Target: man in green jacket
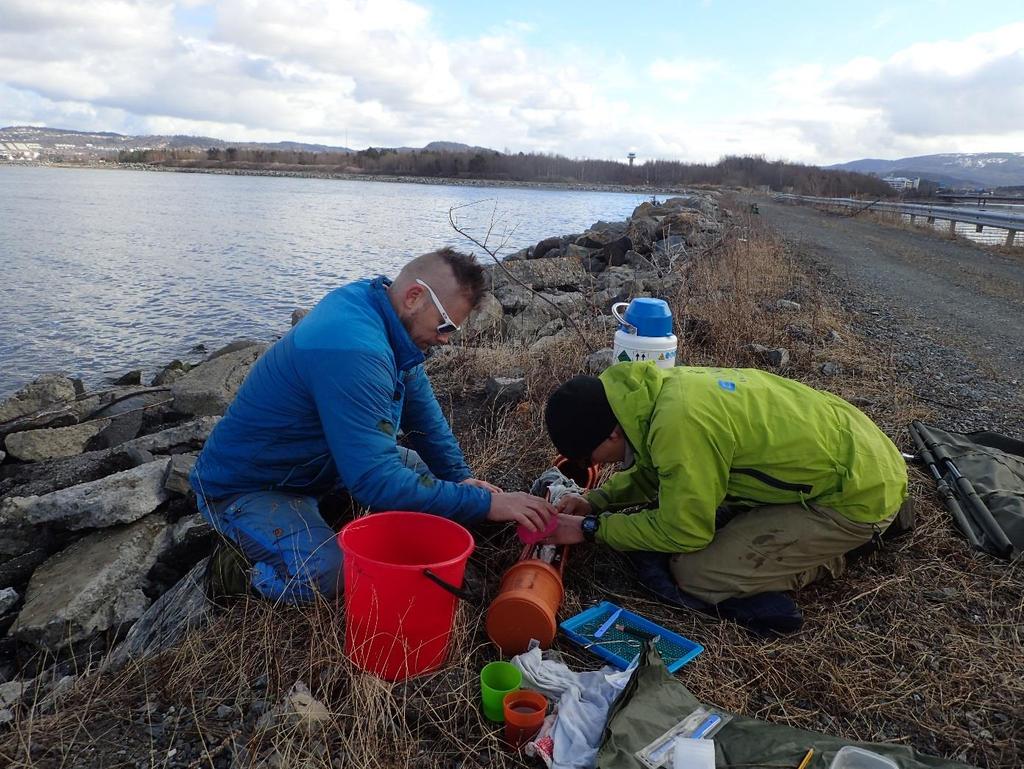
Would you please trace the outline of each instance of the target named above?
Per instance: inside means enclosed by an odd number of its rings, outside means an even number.
[[[623,462],[625,467],[584,497],[570,497],[561,502],[559,527],[549,541],[563,545],[593,540],[621,551],[653,551],[670,554],[671,574],[681,590],[711,605],[772,592],[794,590],[826,576],[838,577],[844,569],[844,554],[870,541],[893,521],[907,497],[907,471],[900,451],[864,413],[838,397],[759,370],[681,367],[662,369],[651,363],[620,363],[597,377],[578,376],[559,387],[548,401],[545,417],[551,440],[564,456],[586,464]],[[629,515],[613,511],[638,505],[646,508]]]

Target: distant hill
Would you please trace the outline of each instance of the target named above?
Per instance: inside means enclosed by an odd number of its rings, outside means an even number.
[[[375,149],[383,151],[386,150],[401,153],[407,153],[425,151],[459,153],[468,152],[474,152],[495,153],[495,150],[478,146],[473,146],[462,143],[443,141],[433,141],[421,148],[404,146],[400,147],[376,147]]]
[[[230,148],[313,152],[352,153],[350,148],[286,141],[269,143],[253,142],[231,142],[211,137],[180,135],[125,135],[109,132],[88,132],[36,126],[8,126],[0,129],[0,144],[38,145],[38,151],[45,156],[61,156],[85,159],[113,156],[121,150],[167,149],[204,151],[210,148],[226,149]]]
[[[180,135],[125,135],[109,132],[88,132],[37,126],[8,126],[0,129],[0,158],[4,151],[4,144],[37,145],[30,149],[45,157],[61,156],[78,159],[95,159],[114,156],[122,150],[185,150],[201,152],[211,148],[223,149],[234,147],[240,150],[258,150],[321,153],[353,153],[357,151],[346,147],[288,141],[272,142],[232,142],[211,137]],[[438,152],[495,152],[488,149],[455,142],[435,141],[423,147],[377,148],[406,152],[426,150]]]
[[[921,177],[953,187],[988,188],[1024,185],[1024,153],[959,153],[955,154],[941,154],[902,158],[895,160],[873,159],[862,159],[825,167],[829,169],[851,171],[887,176]]]

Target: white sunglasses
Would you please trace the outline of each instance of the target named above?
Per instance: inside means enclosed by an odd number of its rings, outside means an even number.
[[[449,316],[435,293],[429,285],[421,279],[417,278],[415,282],[424,287],[428,291],[433,303],[440,314],[444,322],[438,325],[436,330],[439,335],[445,335],[460,331],[460,326],[454,323]]]

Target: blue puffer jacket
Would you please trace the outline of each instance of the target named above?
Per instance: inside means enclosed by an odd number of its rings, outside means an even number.
[[[261,490],[276,490],[316,496],[336,487],[340,481],[357,502],[376,510],[395,509],[429,512],[469,524],[485,518],[490,506],[490,492],[458,482],[472,476],[423,370],[424,355],[413,343],[388,300],[385,277],[348,284],[329,293],[304,319],[256,361],[226,413],[208,439],[190,478],[196,493],[210,499]],[[414,472],[403,465],[395,441],[400,426],[436,478]]]

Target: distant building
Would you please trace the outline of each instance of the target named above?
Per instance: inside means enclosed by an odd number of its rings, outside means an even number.
[[[904,191],[912,189],[918,189],[920,184],[920,178],[911,179],[903,177],[886,177],[882,180],[895,190],[900,191]]]
[[[16,160],[35,160],[39,158],[40,154],[41,146],[35,143],[8,142],[0,142],[0,152],[5,159]]]

